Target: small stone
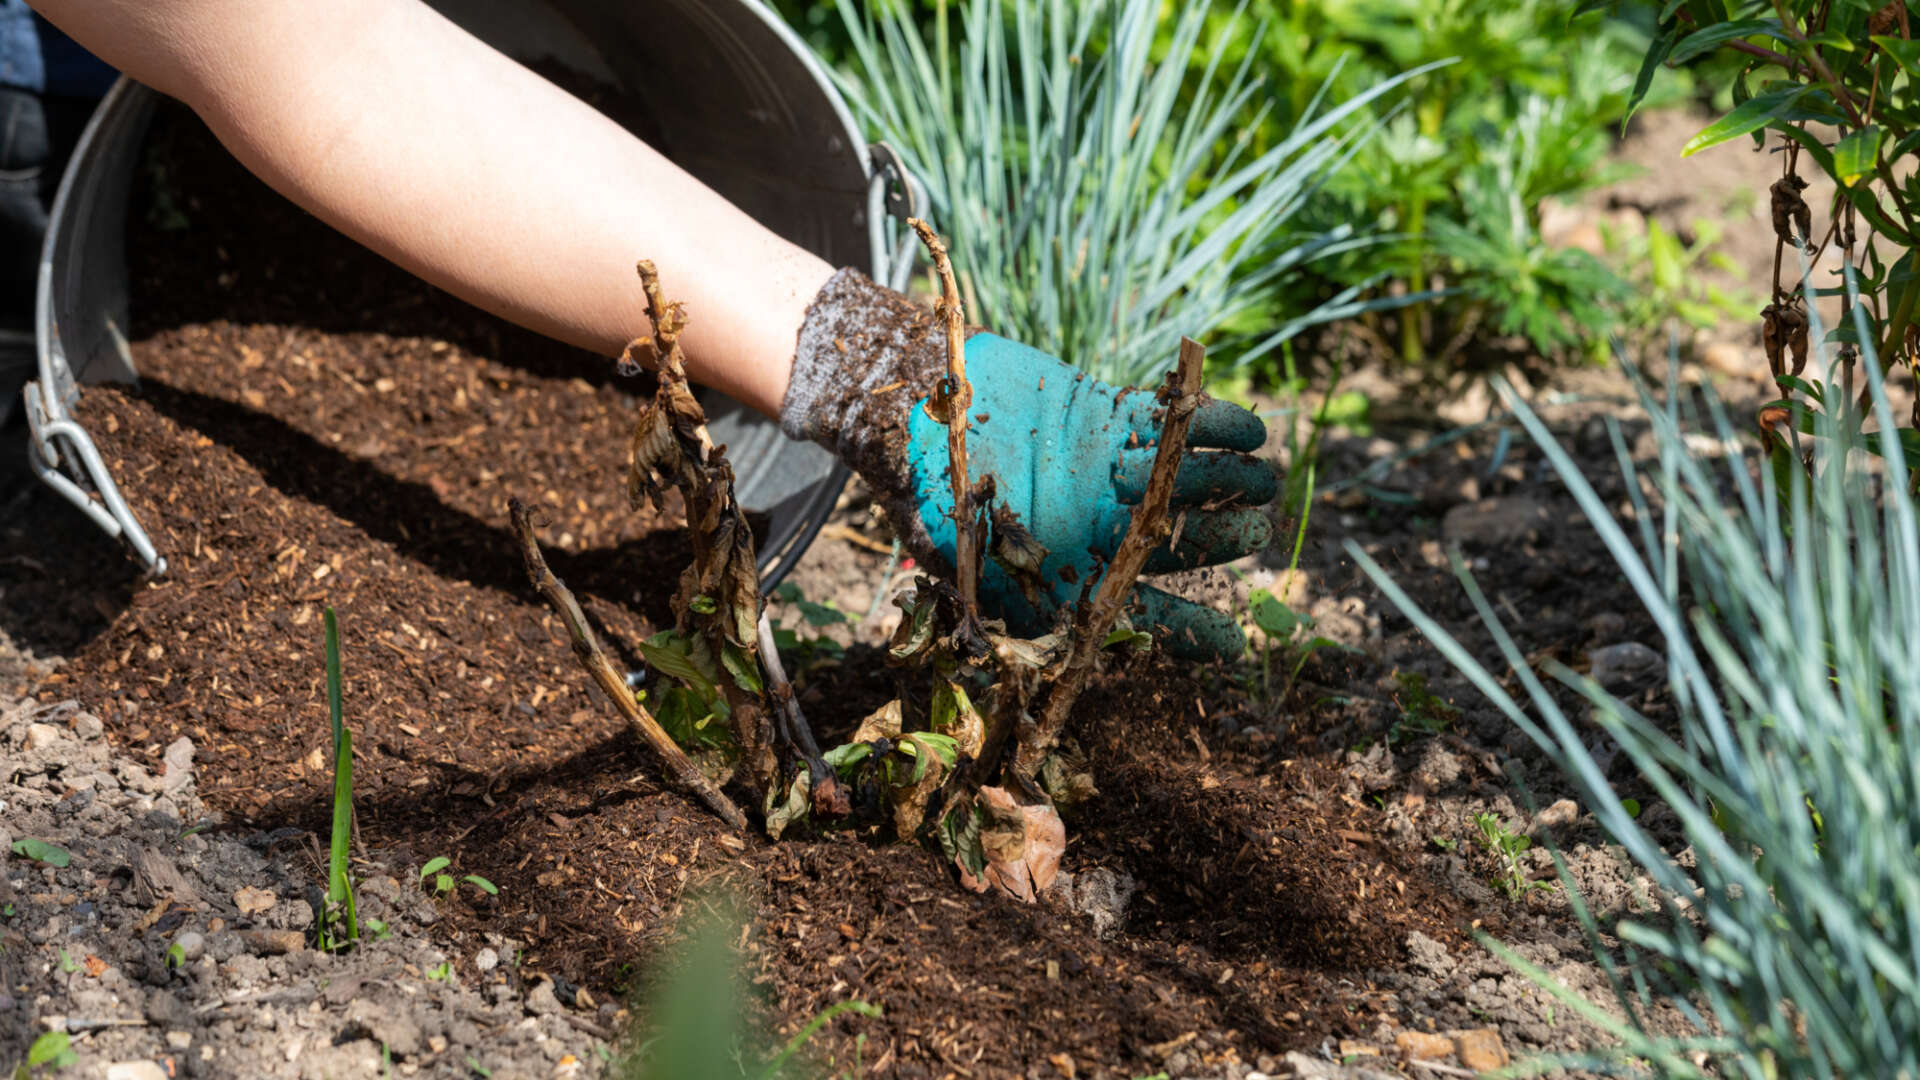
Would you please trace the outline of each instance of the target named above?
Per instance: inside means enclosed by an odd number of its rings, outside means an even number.
[[[238,889],[234,895],[234,901],[241,916],[251,916],[271,909],[277,902],[277,895],[269,890],[249,886]]]
[[[285,930],[248,929],[237,931],[238,935],[251,951],[261,955],[278,955],[299,952],[306,947],[305,939],[299,931]]]
[[[428,1038],[427,1043],[428,1048],[431,1053],[436,1054],[444,1053],[449,1045],[447,1039],[443,1036],[439,1035],[435,1035]]]
[[[166,1033],[165,1038],[169,1047],[177,1051],[184,1051],[191,1046],[193,1039],[191,1033],[181,1030],[173,1030]]]
[[[1705,346],[1700,352],[1700,359],[1707,368],[1721,375],[1738,378],[1750,377],[1755,373],[1755,367],[1746,351],[1736,344],[1726,341],[1715,341]]]
[[[173,945],[179,948],[185,961],[191,962],[200,958],[205,953],[206,943],[203,935],[195,931],[186,931],[177,936],[173,941]]]
[[[1604,238],[1599,226],[1591,221],[1581,221],[1570,228],[1561,239],[1561,246],[1584,252],[1597,258],[1604,258],[1606,254]]]
[[[83,740],[90,740],[100,737],[104,732],[104,723],[97,717],[90,713],[82,712],[75,715],[73,719],[74,733]]]
[[[1497,1031],[1490,1029],[1454,1031],[1446,1033],[1455,1044],[1459,1061],[1464,1067],[1480,1072],[1502,1069],[1510,1063],[1510,1058]]]
[[[1501,496],[1459,505],[1448,511],[1442,521],[1442,537],[1445,542],[1491,546],[1520,543],[1539,536],[1549,522],[1547,511],[1540,503],[1523,496]]]
[[[1655,682],[1665,670],[1665,659],[1660,653],[1638,642],[1623,642],[1592,650],[1589,654],[1591,677],[1604,688],[1618,692],[1642,688]]]
[[[477,971],[484,973],[490,972],[499,965],[499,958],[497,953],[492,947],[483,947],[474,956],[473,963]]]
[[[527,995],[525,1005],[527,1013],[537,1016],[554,1014],[564,1012],[564,1007],[557,998],[554,985],[551,980],[541,980]]]
[[[350,1031],[363,1031],[395,1054],[404,1057],[418,1055],[424,1042],[419,1024],[409,1012],[362,996],[352,1002],[347,1010],[346,1015]]]
[[[164,990],[154,990],[149,992],[145,1004],[145,1015],[150,1023],[166,1026],[187,1024],[191,1019],[191,1010],[175,995]]]
[[[1594,643],[1601,645],[1616,643],[1625,635],[1627,628],[1626,619],[1622,615],[1612,612],[1601,612],[1590,617],[1586,622],[1585,626]]]
[[[1369,1044],[1352,1040],[1342,1039],[1339,1043],[1339,1054],[1342,1059],[1347,1059],[1359,1056],[1380,1056],[1379,1048]]]
[[[1112,934],[1124,921],[1127,907],[1137,888],[1135,880],[1129,875],[1103,867],[1094,867],[1073,875],[1063,889],[1070,910],[1090,918],[1096,936],[1104,938]]]
[[[162,791],[170,794],[178,791],[191,781],[195,748],[191,739],[183,736],[170,743],[163,755],[164,769],[162,779]]]
[[[46,750],[59,742],[62,736],[61,730],[52,724],[35,723],[28,726],[24,749],[30,753]]]
[[[1453,1040],[1442,1034],[1414,1031],[1403,1031],[1396,1037],[1395,1048],[1405,1058],[1415,1061],[1437,1060],[1451,1057],[1456,1049]]]
[[[1559,828],[1569,826],[1576,820],[1579,814],[1578,804],[1574,800],[1563,798],[1538,812],[1533,821],[1533,831],[1551,828]]]
[[[1445,945],[1417,930],[1409,933],[1405,943],[1410,959],[1414,966],[1436,978],[1443,978],[1451,974],[1457,964]]]
[[[109,1065],[106,1071],[106,1080],[169,1080],[166,1071],[154,1061],[129,1061]]]

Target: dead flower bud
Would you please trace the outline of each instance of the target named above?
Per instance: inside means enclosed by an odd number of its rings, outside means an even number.
[[[840,783],[830,770],[826,770],[822,776],[812,782],[809,791],[809,800],[813,817],[817,820],[846,817],[851,811],[850,794],[846,786]]]
[[[1900,22],[1900,16],[1904,0],[1894,0],[1877,11],[1870,17],[1868,27],[1870,36],[1894,36]]]
[[[1796,295],[1792,299],[1768,305],[1763,311],[1762,342],[1772,375],[1776,380],[1787,373],[1798,376],[1805,368],[1810,346],[1810,331],[1808,314]],[[1787,361],[1789,353],[1792,360],[1792,367],[1789,373]]]
[[[1788,307],[1782,317],[1787,333],[1787,343],[1792,359],[1791,373],[1798,377],[1804,370],[1808,360],[1810,341],[1810,321],[1804,308],[1795,304]]]
[[[1810,255],[1815,248],[1811,238],[1811,211],[1802,194],[1809,184],[1796,174],[1788,174],[1770,186],[1772,224],[1777,237],[1782,243],[1804,243]]]
[[[665,412],[649,404],[643,404],[630,443],[630,466],[628,476],[628,498],[630,507],[636,510],[650,497],[657,502],[661,493],[661,477],[672,474],[680,463],[679,447]]]
[[[1028,587],[1029,579],[1037,579],[1043,563],[1049,552],[1005,505],[1001,504],[992,508],[989,553],[995,562],[1022,582],[1023,588]]]
[[[1791,413],[1789,409],[1783,406],[1770,406],[1760,410],[1757,420],[1762,436],[1763,448],[1769,455],[1776,447],[1786,445],[1786,438],[1777,430],[1790,423]]]

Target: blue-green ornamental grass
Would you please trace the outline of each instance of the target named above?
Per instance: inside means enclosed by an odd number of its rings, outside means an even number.
[[[1181,335],[1200,337],[1238,317],[1263,315],[1306,264],[1372,243],[1343,224],[1315,233],[1300,227],[1295,214],[1376,126],[1366,106],[1424,68],[1380,81],[1337,104],[1317,95],[1279,143],[1260,149],[1254,142],[1271,96],[1245,43],[1259,29],[1239,20],[1208,28],[1209,4],[1185,5],[1158,47],[1159,0],[973,0],[937,5],[929,46],[908,3],[839,0],[854,63],[843,83],[871,134],[890,143],[927,188],[935,223],[947,237],[970,317],[996,332],[1057,355],[1116,385],[1146,385],[1171,367]],[[1359,300],[1373,283],[1366,280],[1284,320],[1261,319],[1234,351],[1250,362],[1311,325],[1407,301],[1408,297]]]
[[[1611,926],[1621,952],[1597,951],[1626,1019],[1605,1015],[1512,956],[1508,957],[1621,1041],[1616,1049],[1594,1051],[1588,1063],[1666,1076],[1891,1077],[1920,1075],[1920,664],[1920,528],[1887,397],[1868,354],[1871,432],[1858,413],[1817,416],[1793,449],[1812,452],[1812,475],[1794,465],[1777,473],[1747,452],[1717,402],[1709,398],[1710,429],[1722,443],[1713,456],[1689,452],[1679,408],[1642,389],[1659,447],[1658,461],[1636,470],[1615,425],[1614,440],[1636,512],[1623,527],[1524,402],[1507,390],[1503,395],[1596,528],[1665,639],[1675,724],[1662,728],[1562,666],[1550,674],[1580,689],[1647,785],[1676,815],[1698,866],[1683,871],[1636,820],[1581,741],[1588,728],[1562,712],[1455,555],[1456,571],[1527,695],[1527,706],[1423,612],[1355,545],[1347,549],[1422,632],[1566,773],[1599,823],[1657,885],[1658,917]],[[1695,1036],[1659,1037],[1647,1021],[1655,1004],[1693,1021]],[[1661,496],[1657,509],[1640,496],[1639,478],[1650,479]],[[1575,895],[1571,898],[1591,934],[1598,926]]]

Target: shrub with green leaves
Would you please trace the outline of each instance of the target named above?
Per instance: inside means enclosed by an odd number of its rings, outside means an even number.
[[[1169,368],[1182,335],[1199,337],[1227,325],[1241,328],[1241,359],[1257,359],[1306,327],[1370,307],[1360,296],[1376,283],[1369,274],[1319,303],[1297,306],[1278,318],[1279,299],[1311,263],[1372,245],[1345,221],[1309,230],[1299,216],[1304,206],[1374,128],[1367,108],[1410,76],[1394,73],[1347,95],[1318,94],[1295,109],[1284,135],[1263,146],[1259,138],[1274,99],[1253,52],[1228,60],[1262,31],[1238,19],[1211,26],[1209,5],[1185,5],[1163,28],[1158,0],[974,0],[938,5],[924,28],[911,4],[838,2],[850,53],[844,84],[871,134],[890,143],[929,191],[933,219],[947,236],[969,313],[991,329],[1054,353],[1115,384],[1146,385]]]
[[[1592,731],[1569,715],[1518,648],[1456,555],[1456,570],[1527,698],[1515,701],[1501,680],[1418,608],[1362,550],[1348,547],[1389,596],[1477,687],[1556,762],[1600,824],[1656,886],[1657,915],[1623,918],[1610,928],[1620,949],[1599,951],[1625,1020],[1605,1015],[1535,971],[1535,976],[1621,1040],[1605,1061],[1666,1076],[1847,1077],[1920,1075],[1920,669],[1912,662],[1920,634],[1920,525],[1885,388],[1867,364],[1873,433],[1817,415],[1799,447],[1812,465],[1778,472],[1738,449],[1739,437],[1717,402],[1709,399],[1709,426],[1722,448],[1706,457],[1688,449],[1693,418],[1642,390],[1659,448],[1657,462],[1635,471],[1617,425],[1612,429],[1635,512],[1623,526],[1526,404],[1509,392],[1505,398],[1592,522],[1665,638],[1672,717],[1657,723],[1562,666],[1550,674],[1579,691],[1650,790],[1672,811],[1697,863],[1684,870],[1612,788],[1587,746]],[[1680,1039],[1655,1036],[1648,1015],[1657,1003],[1694,1022],[1696,1036]],[[1869,447],[1878,451],[1881,472],[1841,464]],[[1814,351],[1819,369],[1840,363],[1828,346]],[[1576,909],[1598,943],[1598,927],[1575,896]],[[1643,478],[1659,493],[1656,506],[1641,495]]]
[[[1886,369],[1920,363],[1920,335],[1914,332],[1920,285],[1913,261],[1920,196],[1912,162],[1920,144],[1920,30],[1904,3],[1791,0],[1733,3],[1716,0],[1677,0],[1664,8],[1660,31],[1646,52],[1636,93],[1652,85],[1658,68],[1696,65],[1711,58],[1743,61],[1731,74],[1732,108],[1686,143],[1688,156],[1733,140],[1751,139],[1756,147],[1774,146],[1781,176],[1770,189],[1771,216],[1776,238],[1769,303],[1762,313],[1764,348],[1784,398],[1766,407],[1783,410],[1801,432],[1813,431],[1816,413],[1831,413],[1843,426],[1869,409],[1864,382],[1848,364],[1841,369],[1845,389],[1802,379],[1809,356],[1809,296],[1846,296],[1841,267],[1851,267],[1857,276],[1862,321],[1846,316],[1831,336],[1855,356],[1870,351]],[[1838,185],[1835,199],[1817,206],[1807,203],[1805,171],[1821,171]],[[1801,256],[1827,269],[1802,282]],[[1783,421],[1763,411],[1763,424],[1776,429]],[[1919,408],[1907,422],[1920,429]]]
[[[1356,221],[1399,234],[1385,251],[1351,254],[1334,267],[1339,281],[1351,283],[1384,271],[1393,287],[1417,291],[1441,284],[1451,291],[1444,299],[1414,308],[1400,321],[1398,346],[1405,360],[1446,360],[1475,335],[1520,334],[1545,355],[1570,354],[1613,327],[1623,286],[1606,266],[1586,252],[1547,245],[1539,233],[1546,200],[1574,195],[1606,180],[1611,127],[1624,115],[1632,85],[1629,73],[1645,39],[1630,23],[1596,14],[1577,15],[1573,0],[1327,0],[1315,3],[1262,0],[1254,10],[1272,10],[1279,25],[1266,59],[1291,83],[1284,100],[1301,102],[1304,88],[1330,76],[1342,90],[1454,56],[1463,62],[1425,71],[1381,105],[1389,114],[1384,136],[1363,147],[1312,208],[1310,218]]]

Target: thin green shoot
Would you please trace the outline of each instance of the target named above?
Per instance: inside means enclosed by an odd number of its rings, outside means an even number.
[[[358,940],[359,932],[350,873],[350,845],[353,821],[352,791],[353,787],[352,737],[344,722],[340,647],[336,616],[330,605],[324,612],[326,678],[330,719],[334,745],[334,799],[330,841],[326,911],[319,930],[320,942],[324,949],[335,950],[349,946]]]

